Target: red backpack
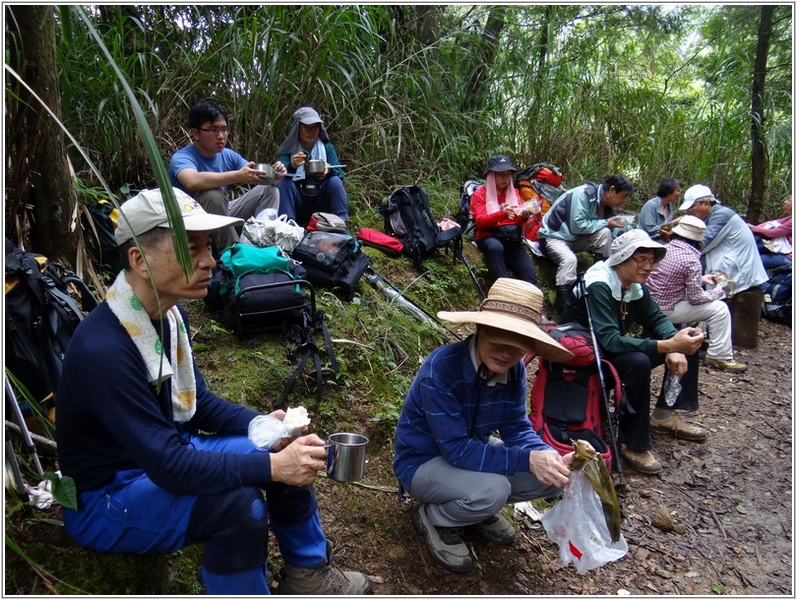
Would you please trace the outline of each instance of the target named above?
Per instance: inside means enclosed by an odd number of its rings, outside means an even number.
[[[530,420],[533,428],[543,441],[563,455],[573,451],[571,440],[580,439],[588,441],[601,455],[610,471],[612,463],[611,440],[606,441],[603,424],[604,415],[601,382],[589,329],[577,323],[567,323],[548,329],[547,333],[573,353],[574,358],[565,363],[554,363],[541,358],[530,393]],[[614,393],[615,415],[624,402],[624,391],[615,367],[605,359],[601,359],[605,381],[610,393]],[[526,365],[534,358],[532,354],[526,358]]]

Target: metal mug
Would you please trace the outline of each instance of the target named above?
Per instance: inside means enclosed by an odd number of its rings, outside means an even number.
[[[327,447],[327,477],[339,482],[355,482],[363,479],[366,461],[366,450],[369,439],[364,436],[352,433],[336,433],[329,436],[329,443]]]
[[[275,170],[271,164],[263,163],[258,163],[255,167],[256,170],[265,172],[257,176],[262,180],[263,180],[265,184],[270,185],[274,185],[276,180],[275,177]]]
[[[326,169],[326,165],[325,161],[315,159],[305,160],[305,173],[309,175],[316,175],[323,174]]]

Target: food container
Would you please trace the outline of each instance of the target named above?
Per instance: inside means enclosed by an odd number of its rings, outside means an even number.
[[[326,161],[321,160],[310,159],[305,161],[305,170],[306,174],[313,175],[323,174],[326,169]]]
[[[257,175],[259,178],[264,181],[265,184],[270,185],[275,185],[275,171],[272,165],[265,163],[259,163],[254,167],[258,171],[263,171],[263,173]]]
[[[363,478],[366,461],[366,450],[369,439],[364,436],[352,433],[336,433],[329,436],[329,443],[327,447],[327,477],[339,482],[356,482]]]
[[[615,218],[618,222],[621,227],[635,223],[635,215],[616,215]]]

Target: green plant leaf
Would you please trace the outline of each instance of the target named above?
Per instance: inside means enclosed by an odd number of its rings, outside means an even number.
[[[63,506],[74,510],[78,509],[77,500],[76,485],[74,479],[69,476],[60,477],[53,472],[48,472],[43,475],[44,479],[51,481],[52,485],[52,493],[55,500]]]

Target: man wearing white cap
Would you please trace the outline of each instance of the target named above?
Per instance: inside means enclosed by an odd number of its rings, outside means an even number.
[[[610,361],[617,369],[634,413],[621,415],[619,425],[620,454],[630,467],[642,473],[653,474],[662,471],[662,466],[652,454],[651,428],[694,441],[704,441],[708,435],[705,429],[682,420],[674,411],[685,396],[697,406],[697,365],[690,366],[686,355],[696,355],[705,337],[691,326],[678,331],[653,300],[646,285],[649,275],[666,254],[666,246],[654,241],[642,229],[633,229],[617,237],[612,243],[611,256],[605,261],[597,262],[585,272],[586,298],[580,286],[575,287],[565,306],[562,322],[575,321],[593,329],[604,358]],[[650,410],[651,395],[650,390],[652,369],[663,364],[671,374],[680,376],[683,390],[673,408],[667,405],[662,392],[652,414]],[[644,337],[635,337],[627,335],[634,325],[642,326]]]
[[[707,364],[715,368],[740,372],[746,370],[746,364],[735,362],[731,338],[731,319],[728,305],[721,300],[726,296],[723,289],[716,285],[716,278],[712,275],[702,275],[702,266],[700,262],[700,251],[706,224],[693,215],[685,215],[671,231],[672,238],[667,248],[667,255],[650,274],[647,284],[652,296],[664,313],[674,324],[706,322],[709,336],[709,343],[705,359]],[[702,289],[705,284],[717,286],[710,290]]]
[[[226,113],[222,107],[213,101],[206,100],[197,103],[189,110],[188,125],[192,142],[174,152],[170,160],[168,172],[172,185],[195,198],[207,212],[222,215],[231,215],[245,221],[270,208],[277,210],[279,203],[279,192],[275,186],[266,184],[262,178],[267,173],[255,169],[255,162],[247,160],[228,146],[230,132]],[[234,226],[226,226],[214,230],[212,237],[217,257],[226,248],[240,239]],[[229,199],[227,191],[231,185],[253,186],[248,192],[234,199]],[[277,179],[282,177],[286,170],[282,163],[276,161],[273,165]]]
[[[333,213],[345,221],[349,220],[348,199],[343,183],[344,173],[338,165],[339,160],[335,147],[331,142],[324,123],[317,111],[310,107],[304,106],[294,112],[292,129],[278,149],[278,162],[285,165],[291,177],[287,177],[279,182],[280,200],[279,213],[297,221],[301,225],[307,225],[313,212],[324,212]],[[325,170],[319,174],[306,174],[305,163],[309,160],[319,160],[325,162]]]
[[[462,536],[462,529],[469,526],[492,543],[505,545],[513,543],[516,530],[499,513],[507,503],[557,495],[568,480],[572,452],[564,457],[541,440],[531,427],[527,412],[526,370],[522,358],[530,352],[553,361],[569,360],[573,355],[539,328],[543,297],[541,290],[529,282],[508,278],[498,278],[477,312],[439,312],[437,317],[451,322],[476,324],[476,334],[435,350],[423,363],[407,395],[396,427],[394,471],[402,489],[420,503],[412,513],[413,524],[422,534],[435,561],[453,572],[465,572],[475,567],[474,559]],[[491,434],[498,430],[501,440]]]
[[[718,271],[726,274],[734,283],[733,288],[728,288],[728,294],[734,294],[768,282],[768,275],[762,263],[753,234],[747,224],[733,209],[721,205],[708,186],[695,184],[684,193],[684,201],[678,209],[705,221],[706,229],[703,235],[703,247],[702,252],[705,272]]]
[[[195,200],[175,188],[194,271],[186,276],[177,262],[161,191],[145,190],[122,205],[116,236],[124,269],[107,293],[107,300],[92,311],[77,328],[66,353],[56,416],[56,436],[62,473],[75,479],[78,509],[62,508],[64,527],[77,543],[100,551],[132,553],[171,552],[196,543],[204,543],[202,575],[208,595],[268,595],[266,563],[269,528],[278,540],[287,575],[279,587],[282,594],[364,594],[372,588],[362,573],[340,571],[329,564],[327,544],[320,522],[312,482],[326,466],[324,441],[313,434],[281,439],[269,453],[257,450],[247,438],[248,425],[259,413],[223,400],[208,390],[193,360],[187,314],[177,301],[205,297],[215,262],[211,253],[211,233],[219,228],[241,224],[241,219],[206,213]],[[278,410],[272,415],[281,420],[286,414]]]

